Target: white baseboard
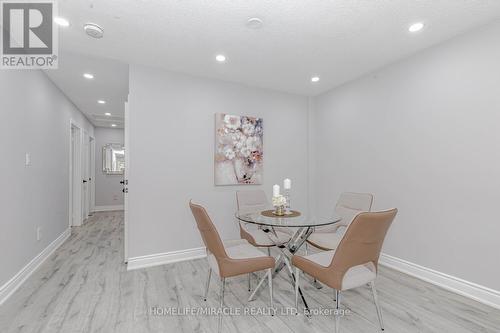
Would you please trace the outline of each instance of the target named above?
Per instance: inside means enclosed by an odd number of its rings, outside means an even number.
[[[495,308],[500,309],[500,292],[462,279],[409,262],[402,259],[385,254],[381,254],[380,260],[380,264],[407,274],[445,289],[477,301]]]
[[[96,212],[114,211],[124,210],[124,205],[110,205],[108,206],[95,206],[93,211]]]
[[[167,264],[184,261],[202,258],[206,257],[206,251],[205,247],[196,248],[170,252],[130,258],[128,260],[127,270],[132,270]]]
[[[68,239],[71,234],[71,228],[68,228],[56,239],[50,244],[40,253],[34,258],[25,266],[13,277],[2,286],[0,288],[0,305],[4,303],[36,270],[44,261],[50,257],[52,253]]]

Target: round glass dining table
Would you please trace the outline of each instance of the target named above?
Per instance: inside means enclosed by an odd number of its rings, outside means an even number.
[[[236,212],[236,218],[242,222],[255,224],[263,226],[274,227],[285,227],[300,228],[317,227],[334,224],[341,220],[340,216],[321,217],[310,217],[297,211],[291,211],[293,214],[280,216],[276,215],[274,217],[269,209],[265,211],[249,212]]]
[[[273,277],[284,268],[286,267],[292,279],[292,285],[294,285],[295,277],[291,264],[291,258],[307,240],[311,233],[314,232],[314,228],[335,224],[341,221],[341,217],[336,215],[328,217],[316,217],[302,214],[297,211],[291,211],[292,214],[283,216],[273,215],[272,211],[266,210],[267,211],[237,212],[235,215],[237,219],[244,223],[254,224],[259,226],[268,236],[280,252],[276,260],[276,267],[274,271]],[[281,228],[286,228],[294,233],[288,242],[283,243],[275,232]],[[250,296],[249,301],[253,299],[255,295],[265,280],[265,275],[259,282],[259,283]],[[309,309],[301,289],[299,287],[299,292],[307,313]]]

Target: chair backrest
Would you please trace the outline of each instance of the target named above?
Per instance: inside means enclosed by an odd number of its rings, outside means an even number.
[[[250,212],[261,211],[271,207],[264,191],[262,190],[246,190],[244,191],[237,191],[236,194],[237,205],[238,211],[245,213],[246,212]]]
[[[397,209],[377,212],[365,212],[357,215],[347,229],[335,252],[334,256],[330,264],[329,269],[333,271],[332,277],[335,285],[341,286],[344,275],[351,268],[359,265],[372,264],[377,271],[378,266],[378,262],[381,250],[386,234],[394,219],[397,213]]]
[[[345,192],[340,195],[335,208],[335,214],[340,216],[343,220],[339,224],[346,226],[350,224],[356,215],[362,212],[369,212],[371,209],[373,201],[373,195],[368,193],[363,193]]]
[[[226,252],[222,241],[213,223],[207,213],[204,207],[200,205],[192,203],[191,200],[189,204],[193,215],[196,221],[198,229],[200,233],[204,243],[210,253],[211,252],[217,259],[224,258],[229,258]]]

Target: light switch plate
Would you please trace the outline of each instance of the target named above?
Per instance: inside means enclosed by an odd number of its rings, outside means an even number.
[[[26,153],[25,156],[25,166],[30,166],[31,164],[31,157],[30,153]]]

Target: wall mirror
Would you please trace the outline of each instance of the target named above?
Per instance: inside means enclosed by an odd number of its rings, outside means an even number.
[[[110,143],[103,146],[103,173],[110,175],[123,175],[125,167],[125,147],[121,144]]]

